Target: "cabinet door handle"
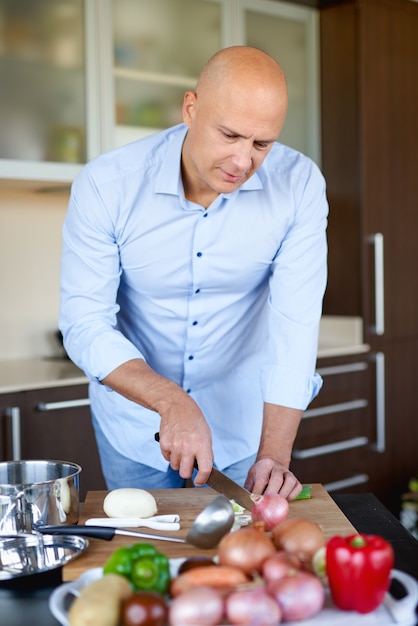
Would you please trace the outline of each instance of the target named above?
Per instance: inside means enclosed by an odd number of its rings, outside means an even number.
[[[21,460],[21,413],[19,407],[8,407],[5,412],[7,416],[11,419],[12,443],[12,460],[15,461]]]
[[[294,449],[291,456],[295,459],[303,459],[320,456],[353,448],[367,445],[369,441],[367,437],[363,436],[342,441],[315,447],[300,450]]]
[[[375,326],[374,330],[377,335],[383,335],[385,331],[384,306],[384,238],[382,233],[375,233],[371,238],[374,248],[375,298]]]
[[[76,399],[72,400],[55,402],[43,403],[38,403],[36,409],[43,412],[64,409],[81,407],[90,405],[90,400],[87,398],[80,399]]]
[[[334,413],[350,411],[359,409],[364,408],[368,406],[368,401],[365,399],[358,399],[356,400],[348,401],[346,402],[309,409],[306,410],[303,415],[303,419],[311,418]]]
[[[375,354],[376,370],[376,440],[374,447],[377,452],[385,452],[385,373],[385,356],[383,352],[379,352]]]
[[[368,474],[357,474],[350,477],[324,484],[323,486],[328,492],[338,490],[344,489],[368,482],[369,478]]]

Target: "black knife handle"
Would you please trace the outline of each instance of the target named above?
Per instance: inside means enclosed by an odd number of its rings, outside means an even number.
[[[116,529],[112,527],[67,525],[48,525],[37,527],[36,530],[44,534],[63,535],[74,535],[90,537],[109,541],[112,540],[116,533]]]

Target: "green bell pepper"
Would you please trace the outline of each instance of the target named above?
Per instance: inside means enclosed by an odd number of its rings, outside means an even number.
[[[115,550],[106,562],[103,568],[103,574],[115,573],[123,576],[128,579],[135,591],[143,590],[154,591],[164,595],[168,592],[171,578],[168,558],[157,550],[152,544],[146,543],[137,543],[133,545],[119,548]]]

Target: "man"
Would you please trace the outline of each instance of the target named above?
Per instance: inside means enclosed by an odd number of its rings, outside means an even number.
[[[274,59],[260,50],[239,45],[221,50],[205,65],[195,91],[184,94],[183,124],[103,155],[86,166],[75,181],[64,226],[60,325],[68,354],[89,376],[92,413],[103,470],[109,489],[125,486],[152,488],[180,486],[192,475],[195,460],[199,469],[194,478],[195,485],[204,485],[214,464],[255,493],[279,493],[292,500],[302,487],[289,468],[292,447],[303,411],[323,384],[315,369],[319,324],[326,279],[326,236],[327,206],[324,180],[317,167],[307,157],[276,142],[285,119],[288,101],[285,75]],[[156,431],[160,432],[160,448],[153,438]]]

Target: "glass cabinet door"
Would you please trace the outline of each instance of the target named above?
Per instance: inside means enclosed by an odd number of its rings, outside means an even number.
[[[86,105],[84,27],[84,0],[0,0],[0,160],[16,160],[15,166],[9,163],[10,168],[18,168],[17,161],[36,162],[79,163],[86,161]]]
[[[320,158],[319,121],[319,88],[317,11],[307,7],[292,6],[287,3],[273,2],[269,0],[241,0],[242,4],[241,22],[243,43],[263,49],[277,60],[284,69],[288,83],[289,105],[286,120],[279,141],[306,154],[318,163]]]
[[[222,2],[214,0],[138,0],[113,0],[112,15],[114,46],[113,73],[114,79],[115,135],[113,139],[114,145],[119,145],[182,121],[181,109],[184,92],[195,87],[197,78],[204,64],[210,56],[222,47]]]

